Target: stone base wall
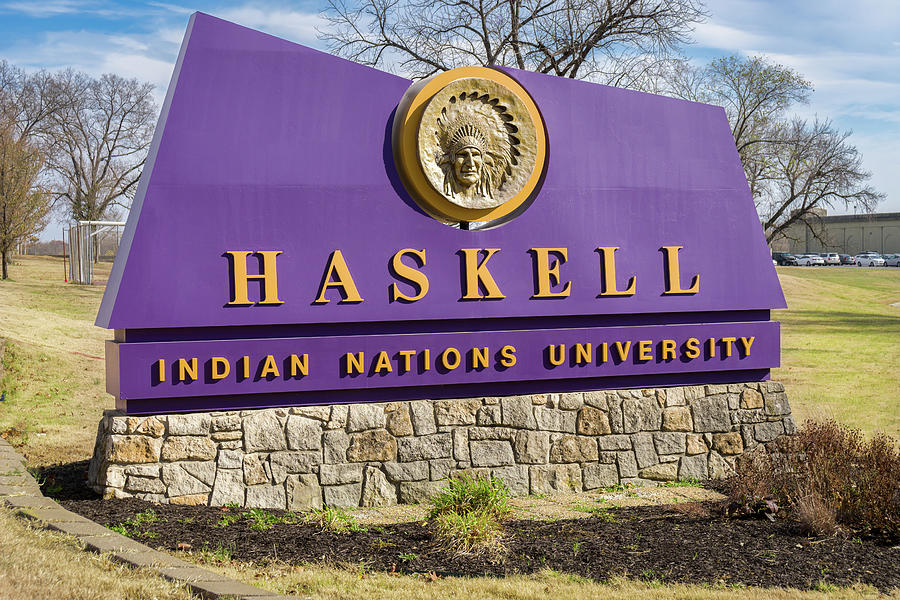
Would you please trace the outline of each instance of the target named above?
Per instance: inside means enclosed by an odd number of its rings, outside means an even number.
[[[301,510],[324,505],[375,506],[425,501],[443,487],[447,478],[462,473],[490,475],[503,479],[514,495],[549,494],[596,489],[623,483],[650,485],[671,480],[719,478],[730,474],[740,453],[796,430],[783,386],[776,382],[517,396],[299,407],[256,410],[130,417],[108,410],[101,421],[89,475],[90,485],[106,497],[135,497],[164,503],[244,506]]]

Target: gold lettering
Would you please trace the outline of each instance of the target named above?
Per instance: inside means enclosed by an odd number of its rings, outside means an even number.
[[[465,292],[462,298],[467,300],[478,299],[505,299],[488,269],[487,264],[491,257],[498,252],[499,248],[480,249],[476,248],[460,249],[463,254],[463,266],[465,273]],[[483,260],[479,263],[479,255],[482,251],[486,253]],[[480,290],[483,286],[488,295],[482,296]]]
[[[429,292],[429,281],[425,274],[403,263],[401,259],[405,255],[414,256],[420,267],[424,267],[426,262],[425,249],[420,251],[408,248],[396,252],[391,261],[391,268],[394,275],[410,285],[415,287],[417,291],[414,296],[407,295],[400,291],[397,283],[392,283],[390,290],[390,301],[414,302],[424,297]]]
[[[516,351],[515,347],[510,345],[506,345],[501,348],[500,353],[501,356],[500,363],[502,367],[509,368],[515,365],[517,361],[517,359],[515,355]]]
[[[685,343],[685,356],[689,359],[695,359],[699,357],[701,352],[700,347],[700,341],[696,338],[689,338]]]
[[[277,282],[276,257],[283,251],[227,251],[226,253],[232,257],[232,282],[234,290],[234,299],[227,305],[249,305],[254,303],[249,299],[248,284],[250,279],[257,279],[262,281],[262,300],[256,304],[265,305],[276,305],[284,303],[278,299]],[[259,274],[250,276],[247,272],[247,259],[251,253],[263,256],[263,263]]]
[[[451,347],[444,350],[441,354],[441,361],[444,368],[448,370],[454,370],[461,364],[461,356],[458,350]],[[453,355],[453,360],[449,362],[448,358]]]
[[[621,291],[617,290],[615,262],[615,252],[620,247],[599,247],[595,250],[600,253],[602,262],[603,283],[601,292],[597,297],[618,296],[631,296],[635,294],[636,282],[636,276],[632,276],[629,281],[625,290]]]
[[[552,366],[558,366],[564,363],[565,357],[565,345],[563,344],[556,345],[551,344],[547,347],[548,353],[548,360]]]
[[[640,340],[637,345],[638,357],[637,357],[639,361],[647,361],[652,360],[652,355],[650,352],[652,348],[652,340]]]
[[[725,358],[729,358],[732,353],[732,343],[736,341],[736,337],[724,337],[720,339],[725,345],[724,354]]]
[[[631,341],[626,341],[624,347],[621,342],[617,341],[614,344],[620,363],[626,360],[628,356],[629,350],[631,346]]]
[[[291,360],[290,367],[290,371],[291,377],[295,377],[299,374],[303,376],[308,376],[308,354],[303,354],[298,357],[297,355],[291,353],[290,360]]]
[[[666,339],[661,341],[661,360],[672,360],[676,358],[676,342],[670,339]]]
[[[684,246],[663,246],[659,249],[665,253],[665,267],[667,283],[664,295],[685,294],[696,294],[699,290],[699,274],[693,276],[689,289],[681,289],[679,258],[679,252]]]
[[[411,357],[415,355],[415,351],[411,350],[404,350],[398,352],[399,356],[402,357],[403,361],[402,371],[407,372],[411,370]]]
[[[484,368],[488,367],[489,347],[485,347],[481,348],[471,348],[471,363],[473,369]]]
[[[575,364],[591,364],[593,360],[592,344],[590,343],[584,344],[576,343],[574,347],[574,360]]]
[[[532,248],[533,258],[537,284],[537,289],[531,298],[557,298],[568,297],[571,292],[571,282],[567,281],[561,291],[555,292],[551,291],[551,287],[560,285],[559,266],[567,261],[567,248]],[[556,255],[551,265],[550,258],[551,254]]]
[[[211,361],[211,380],[221,380],[228,376],[230,372],[230,365],[226,358],[222,357],[213,357]]]
[[[708,354],[710,358],[715,358],[716,354],[715,338],[708,338],[707,347],[708,345]]]
[[[599,362],[604,363],[608,361],[608,345],[606,342],[602,342],[600,347],[601,349],[600,354],[600,358]]]
[[[358,303],[363,302],[348,267],[340,250],[335,250],[330,256],[323,280],[314,304],[324,304],[331,301],[325,297],[326,291],[330,288],[338,288],[343,299],[339,303]]]
[[[364,373],[364,352],[361,351],[357,353],[346,353],[345,357],[346,367],[345,375],[356,375]]]
[[[755,336],[751,336],[750,338],[741,337],[740,339],[743,346],[744,352],[744,357],[749,356],[751,347],[755,340]]]
[[[249,356],[244,356],[241,358],[242,374],[242,379],[246,379],[250,377],[250,369]]]
[[[374,373],[380,373],[382,372],[391,373],[393,369],[390,363],[389,357],[386,351],[381,351],[378,355],[376,360],[376,364],[374,368]]]
[[[159,359],[157,362],[158,379],[160,383],[166,382],[166,367],[164,359]]]
[[[423,371],[427,371],[430,370],[430,350],[425,348],[422,352],[423,360]]]
[[[186,359],[178,358],[178,370],[179,376],[178,381],[184,381],[188,380],[192,381],[197,379],[197,374],[198,370],[197,365],[197,358],[191,358],[189,363]]]
[[[260,372],[260,377],[265,378],[271,375],[278,377],[280,376],[275,359],[273,355],[267,355],[264,361],[263,367]]]

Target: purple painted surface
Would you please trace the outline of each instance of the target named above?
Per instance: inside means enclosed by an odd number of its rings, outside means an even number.
[[[446,227],[418,210],[397,182],[389,141],[392,113],[409,81],[198,13],[194,18],[167,111],[158,148],[145,175],[145,193],[129,216],[125,243],[103,301],[96,324],[111,328],[154,328],[316,323],[768,309],[785,305],[722,109],[587,83],[510,70],[534,98],[544,116],[549,138],[549,161],[543,188],[525,213],[504,226],[488,231],[463,231]],[[278,250],[279,293],[284,305],[226,308],[229,298],[227,250]],[[431,290],[423,300],[409,304],[388,302],[389,259],[400,248],[425,249]],[[505,301],[460,301],[460,248],[502,248],[489,263]],[[573,284],[570,298],[533,301],[532,257],[526,250],[535,247],[566,247],[570,256],[560,273]],[[331,250],[341,249],[365,302],[341,305],[334,290],[327,305],[312,305]],[[619,286],[636,274],[637,294],[624,298],[596,298],[600,290],[599,257],[595,247],[620,246],[617,256]],[[662,245],[680,245],[683,284],[694,274],[702,275],[698,295],[664,296]],[[260,285],[250,283],[252,299]]]

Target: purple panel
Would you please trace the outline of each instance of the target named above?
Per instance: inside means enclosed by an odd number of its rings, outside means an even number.
[[[409,81],[198,13],[194,16],[158,130],[159,143],[146,171],[96,324],[111,328],[207,327],[403,321],[577,315],[765,310],[785,306],[724,115],[720,108],[519,71],[508,71],[533,95],[546,121],[550,148],[545,183],[529,210],[506,225],[489,231],[461,231],[444,226],[418,210],[397,181],[389,140],[392,114]],[[229,297],[227,250],[278,250],[280,306],[226,307]],[[411,305],[388,302],[389,260],[398,248],[426,249],[430,293]],[[460,301],[460,248],[501,248],[489,265],[506,299],[499,301]],[[569,299],[534,300],[531,247],[568,247],[569,261],[560,268],[563,279],[573,282]],[[312,305],[328,257],[334,249],[341,249],[365,302],[341,305],[335,291],[327,305]],[[600,298],[599,258],[595,247],[620,246],[617,263],[620,285],[632,274],[638,278],[634,297]],[[681,245],[682,282],[700,273],[699,294],[664,297],[662,245]]]

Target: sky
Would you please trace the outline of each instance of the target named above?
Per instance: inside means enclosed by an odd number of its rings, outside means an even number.
[[[802,73],[815,87],[810,104],[796,107],[793,113],[807,118],[830,118],[839,129],[853,131],[850,141],[861,151],[866,169],[872,172],[871,185],[887,195],[878,212],[900,212],[900,0],[705,0],[709,18],[695,27],[693,44],[685,48],[685,54],[700,64],[727,54],[762,56]],[[109,72],[153,83],[161,105],[190,14],[198,10],[308,46],[324,49],[316,30],[326,25],[320,14],[322,0],[283,1],[275,0],[170,0],[166,2],[134,0],[0,0],[0,58],[30,70],[72,68],[96,75]],[[837,207],[829,214],[840,214],[848,211]]]

